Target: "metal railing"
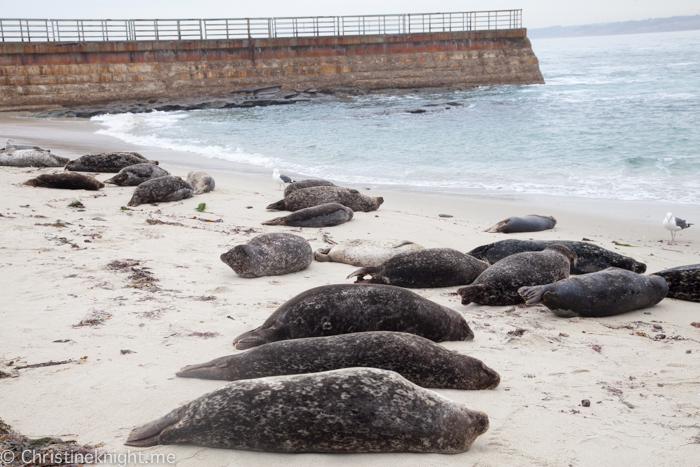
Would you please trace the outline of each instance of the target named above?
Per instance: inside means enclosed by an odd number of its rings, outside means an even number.
[[[292,37],[303,37],[444,32],[513,29],[522,28],[522,10],[494,10],[469,12],[356,16],[337,16],[223,19],[82,20],[0,19],[0,42],[55,42],[165,40],[203,40]]]

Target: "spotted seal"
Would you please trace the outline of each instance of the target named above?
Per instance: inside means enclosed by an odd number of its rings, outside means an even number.
[[[561,240],[525,240],[510,239],[480,246],[468,252],[467,254],[493,264],[508,256],[525,251],[543,251],[548,245],[559,244],[571,249],[577,256],[577,261],[571,264],[570,274],[585,274],[600,271],[610,267],[615,267],[630,270],[637,273],[645,273],[646,265],[631,258],[611,251],[589,242]]]
[[[380,265],[385,261],[399,254],[410,251],[415,251],[425,249],[421,246],[408,240],[372,240],[356,239],[339,243],[330,248],[317,249],[314,254],[314,260],[321,262],[338,262],[360,267],[375,267]]]
[[[215,187],[215,182],[213,178],[208,174],[204,172],[198,171],[190,171],[187,176],[187,182],[191,184],[194,188],[196,194],[201,194],[213,191]]]
[[[243,350],[271,342],[292,339],[374,331],[392,331],[412,333],[436,342],[447,341],[464,341],[473,339],[474,335],[464,318],[455,311],[424,298],[408,290],[392,286],[373,284],[354,285],[350,284],[335,284],[310,289],[292,298],[281,306],[259,327],[235,338],[233,343],[236,349]]]
[[[569,249],[561,245],[554,244],[549,246],[540,252],[522,252],[507,257],[491,266],[479,275],[471,285],[458,289],[457,293],[461,296],[463,306],[473,302],[480,305],[497,306],[513,305],[525,302],[518,293],[520,287],[552,283],[569,277],[570,264],[576,261],[576,254]]]
[[[413,383],[423,387],[470,390],[491,389],[497,387],[501,377],[479,360],[447,349],[425,338],[412,334],[400,332],[374,331],[331,336],[295,339],[269,343],[238,354],[218,358],[207,363],[189,366],[182,369],[176,376],[226,380],[231,381],[292,374],[313,373],[352,367],[369,367],[395,371]]]
[[[371,197],[363,195],[358,190],[334,186],[315,186],[313,187],[299,189],[291,193],[282,200],[267,206],[267,209],[295,211],[325,203],[339,203],[355,211],[364,212],[376,211],[385,200],[381,197]]]
[[[276,218],[262,223],[262,225],[280,225],[298,227],[327,227],[336,226],[345,223],[353,218],[353,210],[338,203],[326,203],[323,204],[299,210],[287,216]]]
[[[117,173],[125,167],[138,164],[147,163],[158,165],[158,161],[152,161],[148,160],[138,153],[134,152],[109,152],[99,154],[89,155],[85,155],[73,160],[66,164],[65,170],[72,171],[92,172],[113,173]]]
[[[522,287],[518,292],[526,301],[527,306],[541,302],[556,315],[562,317],[601,317],[617,315],[626,312],[653,306],[661,301],[668,292],[669,288],[664,278],[657,276],[646,276],[618,268],[609,268],[602,271],[573,277],[550,284],[527,287]]]
[[[104,181],[104,183],[113,184],[120,186],[137,186],[151,179],[170,175],[170,173],[156,165],[149,163],[140,163],[122,168],[117,175]]]
[[[473,411],[435,392],[421,388],[394,372],[371,368],[349,368],[327,372],[236,381],[229,383],[173,411],[161,418],[133,430],[125,445],[143,447],[187,442],[207,447],[290,453],[309,452],[338,453],[371,452],[416,452],[457,453],[467,451],[476,438],[489,428],[488,416],[481,412]]]
[[[388,284],[401,287],[414,288],[432,288],[471,284],[488,266],[488,264],[473,257],[449,248],[433,248],[402,253],[387,260],[379,266],[362,268],[350,274],[347,278],[357,277],[356,283]],[[370,275],[370,279],[364,279],[365,275]]]
[[[27,180],[22,184],[35,187],[78,190],[81,189],[95,191],[105,187],[103,183],[91,176],[75,173],[60,173],[56,174],[43,174],[33,179]]]
[[[284,196],[286,197],[293,192],[300,189],[318,186],[336,186],[335,184],[329,181],[321,179],[308,179],[306,180],[302,180],[291,183],[285,187]]]
[[[659,276],[665,279],[668,285],[669,289],[667,297],[676,299],[696,302],[700,302],[700,264],[689,265],[672,268],[660,271],[653,274],[655,276]]]
[[[127,206],[135,206],[146,203],[169,202],[185,199],[192,197],[194,193],[193,187],[188,183],[177,176],[163,176],[146,181],[137,186]]]
[[[36,149],[32,148],[28,149],[13,149],[0,152],[0,166],[29,167],[64,167],[71,159],[51,154],[49,150]]]
[[[307,240],[299,236],[286,233],[270,233],[259,235],[251,239],[247,244],[236,246],[220,256],[221,261],[228,265],[241,277],[248,278],[294,273],[307,268],[312,263],[312,250]]]
[[[499,222],[485,231],[491,233],[508,233],[529,232],[533,232],[551,229],[555,226],[557,222],[555,218],[550,216],[530,215],[522,217],[511,217]]]

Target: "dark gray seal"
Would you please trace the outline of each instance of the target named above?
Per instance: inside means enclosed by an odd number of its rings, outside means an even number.
[[[600,271],[610,267],[615,267],[630,270],[637,273],[645,273],[646,265],[631,258],[603,248],[590,242],[557,240],[544,241],[540,240],[524,240],[508,239],[475,248],[467,254],[493,264],[508,256],[526,251],[543,251],[548,245],[559,244],[565,246],[577,254],[577,261],[571,264],[570,274],[585,274]]]
[[[56,174],[44,174],[32,179],[26,181],[22,184],[29,186],[62,189],[80,190],[79,189],[95,191],[104,187],[103,183],[91,176],[75,173],[60,173]]]
[[[530,215],[522,217],[511,217],[499,222],[490,228],[486,230],[486,232],[495,233],[508,233],[529,232],[533,232],[551,229],[555,226],[557,222],[555,218],[550,216]]]
[[[694,264],[663,270],[655,273],[652,275],[663,277],[667,282],[669,289],[667,297],[676,299],[696,302],[700,302],[700,264]]]
[[[336,186],[335,184],[329,181],[321,179],[309,179],[305,180],[302,180],[291,183],[285,188],[284,192],[284,196],[286,197],[293,192],[300,189],[318,186]]]
[[[234,381],[272,376],[321,372],[352,367],[369,367],[394,371],[421,387],[470,390],[491,389],[497,387],[501,377],[479,360],[447,349],[425,338],[412,334],[400,332],[374,331],[330,336],[295,339],[265,344],[242,353],[219,358],[206,363],[184,367],[176,376]]]
[[[364,283],[387,284],[400,287],[415,288],[428,288],[445,287],[470,284],[488,267],[487,263],[455,250],[446,248],[434,248],[403,253],[388,259],[379,266],[362,268],[350,274],[347,278],[357,277],[356,283]],[[370,275],[370,279],[364,279],[364,275]]]
[[[459,453],[468,450],[477,437],[487,431],[489,423],[487,414],[471,410],[433,391],[420,388],[394,372],[370,368],[350,368],[328,372],[237,381],[225,385],[173,411],[161,418],[133,430],[125,445],[143,447],[187,442],[207,447],[290,453],[313,452],[332,453],[387,452]]]
[[[138,164],[149,163],[157,165],[158,161],[152,161],[148,160],[138,153],[132,152],[111,152],[92,155],[85,155],[67,163],[64,170],[73,171],[92,172],[117,173],[125,167]]]
[[[215,187],[215,182],[213,178],[208,174],[204,172],[198,171],[190,171],[187,176],[187,182],[191,184],[195,190],[195,194],[201,194],[213,191]]]
[[[238,245],[220,256],[221,261],[228,265],[241,277],[248,278],[294,273],[307,268],[312,262],[312,250],[307,240],[299,236],[286,233],[269,233],[256,236],[244,245]]]
[[[31,148],[29,149],[13,149],[0,153],[0,166],[29,167],[64,167],[69,161],[69,159],[51,154],[49,150],[35,149]]]
[[[127,206],[135,206],[146,203],[169,202],[190,198],[194,195],[194,190],[191,185],[177,176],[163,176],[146,181],[137,186]]]
[[[334,186],[314,186],[316,187],[305,188],[294,191],[282,200],[267,206],[267,209],[278,210],[298,211],[298,210],[326,203],[339,203],[357,212],[368,212],[377,210],[384,201],[383,197],[371,197],[363,195],[358,190]]]
[[[507,257],[486,269],[471,285],[458,289],[457,293],[462,297],[462,304],[466,305],[472,302],[482,305],[493,306],[502,306],[519,304],[525,302],[517,292],[521,287],[552,283],[569,277],[570,264],[576,261],[576,254],[564,246],[555,244],[549,246],[541,252],[528,252],[518,253]]]
[[[276,218],[262,223],[262,225],[280,225],[298,227],[329,227],[339,225],[345,223],[353,218],[353,213],[352,209],[337,203],[326,203],[320,205],[299,210],[287,216]]]
[[[113,184],[120,186],[137,186],[151,179],[170,175],[170,173],[156,165],[149,163],[140,163],[122,168],[117,175],[109,179],[104,181],[104,183]]]
[[[658,276],[646,276],[618,268],[609,268],[603,271],[573,277],[551,284],[520,288],[518,292],[526,300],[527,306],[541,302],[555,314],[561,317],[601,317],[617,315],[626,312],[653,306],[662,300],[668,292],[669,288],[665,280]]]
[[[392,286],[373,284],[354,285],[350,284],[337,284],[312,288],[292,298],[281,306],[259,327],[235,338],[233,343],[236,349],[243,350],[275,341],[373,331],[394,331],[415,334],[436,342],[447,341],[464,341],[474,339],[474,334],[462,316],[455,311],[424,298],[408,290]]]

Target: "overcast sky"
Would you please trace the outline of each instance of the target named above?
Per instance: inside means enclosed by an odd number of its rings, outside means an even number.
[[[700,14],[700,0],[587,0],[578,2],[562,0],[509,0],[487,1],[425,0],[359,0],[349,1],[275,0],[168,0],[164,1],[142,0],[0,0],[0,18],[76,19],[233,18],[258,17],[360,15],[406,13],[452,12],[505,9],[523,9],[523,26],[533,28],[561,25],[562,26]]]

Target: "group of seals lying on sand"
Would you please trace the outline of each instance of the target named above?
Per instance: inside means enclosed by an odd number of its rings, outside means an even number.
[[[357,239],[339,243],[330,248],[325,248],[317,249],[314,254],[314,260],[321,262],[337,262],[344,263],[359,267],[375,267],[380,265],[387,260],[402,253],[411,251],[422,250],[422,246],[407,240],[363,240]]]
[[[326,203],[299,210],[287,216],[277,218],[261,223],[264,225],[280,225],[296,227],[328,227],[342,224],[352,219],[354,214],[351,209],[338,203]]]
[[[56,174],[42,174],[33,179],[28,180],[23,183],[25,185],[37,187],[78,190],[79,189],[96,191],[104,187],[103,183],[91,176],[77,173],[60,173]]]
[[[368,212],[377,210],[384,201],[383,197],[371,197],[363,195],[358,190],[334,186],[311,186],[313,187],[298,189],[293,191],[282,200],[267,206],[267,209],[274,210],[279,210],[296,211],[326,203],[338,203],[355,211]]]
[[[149,163],[140,163],[128,166],[121,169],[116,176],[104,181],[104,183],[113,184],[120,186],[137,186],[151,179],[170,175],[170,173],[156,165]]]
[[[313,260],[311,247],[306,239],[296,235],[285,233],[269,233],[256,236],[244,245],[238,245],[225,253],[221,254],[220,259],[242,277],[249,278],[293,273],[307,268]]]
[[[141,204],[150,203],[179,201],[180,200],[190,198],[194,195],[194,190],[192,186],[181,178],[177,176],[169,176],[171,175],[151,179],[142,183],[136,187],[131,199],[128,203],[128,206],[137,206]]]
[[[118,173],[122,169],[129,166],[138,164],[147,163],[158,165],[158,161],[151,161],[147,159],[140,154],[135,152],[112,152],[93,155],[85,155],[69,162],[65,166],[65,170],[72,171],[112,173]]]
[[[486,230],[486,232],[493,233],[506,233],[529,232],[533,232],[551,229],[555,226],[557,222],[556,219],[550,216],[529,215],[522,217],[511,217],[499,222],[493,226]]]

